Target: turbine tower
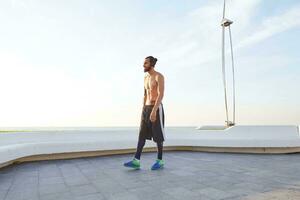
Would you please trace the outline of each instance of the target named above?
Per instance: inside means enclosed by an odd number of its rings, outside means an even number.
[[[226,0],[224,0],[223,9],[223,15],[221,23],[222,29],[222,73],[223,77],[224,95],[225,101],[226,121],[226,125],[227,127],[236,125],[235,124],[235,85],[234,66],[234,60],[233,55],[232,38],[230,25],[234,22],[230,20],[226,18],[225,19]],[[232,100],[233,104],[232,121],[230,121],[229,116],[228,105],[227,84],[225,68],[225,29],[228,29],[229,33],[230,49],[231,54],[232,80],[233,93]]]

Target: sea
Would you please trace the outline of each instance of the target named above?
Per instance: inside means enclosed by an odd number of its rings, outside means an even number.
[[[0,127],[0,132],[4,132],[9,131],[9,132],[20,131],[24,132],[29,131],[96,131],[100,132],[107,131],[115,131],[119,132],[130,131],[138,131],[140,127],[136,126],[118,126],[114,127]],[[165,129],[167,131],[172,131],[170,132],[177,131],[181,131],[195,129],[199,126],[166,126]]]

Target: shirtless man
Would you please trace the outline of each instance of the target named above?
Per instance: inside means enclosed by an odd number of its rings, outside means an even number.
[[[145,144],[146,140],[151,140],[153,137],[153,141],[157,143],[157,157],[156,162],[152,165],[151,169],[154,170],[162,168],[164,165],[164,161],[162,160],[163,142],[165,141],[164,126],[164,111],[162,101],[164,94],[164,76],[160,73],[154,70],[157,59],[152,56],[145,57],[144,66],[144,72],[147,72],[147,74],[144,78],[144,94],[143,109],[141,117],[141,121],[139,131],[139,135],[137,149],[133,160],[128,162],[124,163],[124,166],[133,168],[140,169],[140,158],[143,148]]]

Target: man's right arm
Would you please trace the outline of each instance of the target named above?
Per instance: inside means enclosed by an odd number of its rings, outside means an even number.
[[[144,106],[146,102],[147,96],[147,92],[145,86],[146,76],[144,76],[144,82],[143,86],[144,90],[143,105]]]
[[[143,106],[145,105],[147,97],[146,89],[144,87],[144,93]]]

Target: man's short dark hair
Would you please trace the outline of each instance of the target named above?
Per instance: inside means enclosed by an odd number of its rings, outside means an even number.
[[[153,56],[149,56],[144,59],[149,59],[150,63],[150,65],[154,67],[157,61],[157,58],[154,58]]]

